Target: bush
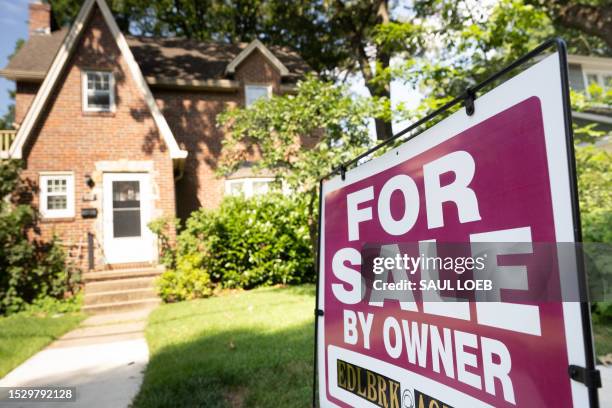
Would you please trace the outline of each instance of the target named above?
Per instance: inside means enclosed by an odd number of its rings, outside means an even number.
[[[584,242],[612,244],[612,154],[604,150],[591,146],[577,148],[576,153],[582,229]],[[612,269],[610,269],[611,256],[603,245],[597,246],[590,245],[591,252],[595,252],[588,263],[589,281],[591,293],[596,294],[602,299],[600,291],[605,290],[605,284],[612,281]],[[592,304],[593,320],[597,322],[607,322],[612,321],[612,302],[597,302]]]
[[[27,309],[29,305],[36,303],[42,304],[46,298],[61,300],[68,294],[75,294],[79,276],[67,270],[65,253],[56,238],[47,243],[40,239],[35,227],[38,220],[37,215],[30,205],[13,203],[10,199],[23,193],[26,188],[20,180],[19,173],[22,166],[18,161],[0,161],[0,223],[0,314],[14,313]]]
[[[295,284],[313,282],[315,278],[313,250],[309,235],[306,203],[294,196],[288,197],[278,194],[269,194],[249,199],[241,197],[227,197],[217,210],[201,210],[194,212],[186,222],[184,230],[177,237],[176,258],[176,269],[166,272],[160,279],[159,288],[162,298],[169,300],[179,300],[211,295],[211,287],[251,289],[257,286],[268,286],[278,284]]]
[[[211,296],[213,289],[209,273],[203,269],[196,266],[202,263],[202,255],[195,253],[193,254],[186,254],[178,256],[176,265],[176,269],[168,270],[161,275],[157,282],[158,295],[166,302],[174,302]]]

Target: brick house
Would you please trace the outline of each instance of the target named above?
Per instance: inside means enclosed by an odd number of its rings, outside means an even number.
[[[266,190],[273,178],[250,173],[248,166],[224,179],[215,173],[224,134],[216,126],[216,115],[231,106],[247,105],[258,98],[293,91],[296,82],[309,68],[294,51],[278,47],[267,47],[257,40],[247,44],[208,43],[179,38],[131,37],[121,32],[104,0],[86,0],[72,26],[51,32],[51,7],[41,2],[30,4],[30,38],[2,71],[1,75],[16,82],[16,134],[3,155],[25,160],[24,176],[39,187],[32,201],[42,215],[40,227],[44,238],[56,234],[66,242],[86,248],[87,233],[95,236],[96,266],[138,263],[155,263],[157,259],[156,240],[146,226],[149,221],[164,216],[187,217],[195,208],[216,208],[224,194],[240,191],[250,194]]]

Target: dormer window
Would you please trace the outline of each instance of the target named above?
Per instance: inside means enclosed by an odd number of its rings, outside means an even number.
[[[115,95],[114,78],[112,72],[102,71],[85,71],[83,74],[83,110],[87,112],[109,112],[114,111]]]
[[[264,85],[245,85],[245,105],[248,107],[256,101],[262,98],[268,99],[271,96],[272,90],[270,86]]]

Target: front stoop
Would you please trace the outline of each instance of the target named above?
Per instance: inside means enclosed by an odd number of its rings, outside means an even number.
[[[85,285],[84,312],[95,314],[123,312],[151,308],[160,303],[160,299],[156,296],[154,288],[154,280],[164,271],[163,267],[149,267],[145,267],[88,272],[83,275]]]

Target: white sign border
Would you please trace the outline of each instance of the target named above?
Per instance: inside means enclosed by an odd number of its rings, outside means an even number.
[[[475,99],[475,112],[471,117],[466,114],[465,109],[461,109],[416,137],[375,159],[362,164],[346,172],[344,180],[338,175],[322,183],[321,200],[321,226],[318,292],[319,296],[318,309],[324,310],[325,300],[325,210],[324,199],[327,194],[361,180],[370,177],[420,154],[534,95],[540,99],[544,127],[555,231],[557,242],[575,242],[573,226],[572,203],[565,130],[561,71],[559,53],[554,52],[536,64],[483,95]],[[581,308],[579,302],[564,302],[563,306],[568,363],[584,367],[586,363]],[[321,407],[338,407],[327,399],[325,349],[325,316],[318,316],[317,361],[319,380],[319,401]],[[587,386],[571,380],[573,406],[589,406],[589,395]]]

